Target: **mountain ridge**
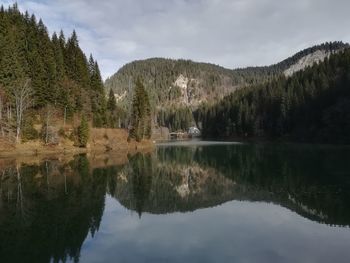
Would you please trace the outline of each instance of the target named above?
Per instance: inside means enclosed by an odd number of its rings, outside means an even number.
[[[117,102],[126,112],[130,112],[130,107],[133,94],[133,84],[136,79],[140,77],[143,81],[150,98],[154,124],[156,126],[166,126],[172,130],[186,130],[190,125],[194,125],[194,120],[192,113],[202,105],[212,105],[238,89],[254,85],[268,82],[284,74],[287,77],[316,63],[321,62],[332,54],[340,51],[349,48],[349,44],[338,41],[336,42],[329,42],[307,48],[280,62],[269,66],[250,67],[233,69],[228,69],[218,65],[182,59],[152,58],[141,60],[136,60],[125,65],[116,73],[105,81],[105,89],[114,91]]]
[[[316,63],[321,62],[332,54],[350,46],[346,43],[339,41],[334,42],[328,42],[310,47],[300,51],[280,62],[267,66],[256,66],[231,69],[215,64],[184,59],[174,59],[157,57],[140,60],[135,60],[122,66],[114,75],[106,79],[105,84],[107,90],[113,89],[116,95],[117,101],[120,102],[129,96],[125,92],[131,93],[132,83],[138,76],[142,78],[151,97],[156,105],[161,106],[165,99],[167,103],[174,102],[179,106],[179,101],[183,101],[185,97],[191,97],[186,106],[198,106],[203,100],[208,102],[215,101],[232,92],[239,87],[248,86],[269,80],[283,73],[287,77]],[[180,81],[185,83],[189,89],[188,94],[183,94],[184,85],[176,85]],[[309,56],[305,63],[299,62]],[[204,94],[198,90],[204,90]],[[158,94],[166,92],[168,94]]]

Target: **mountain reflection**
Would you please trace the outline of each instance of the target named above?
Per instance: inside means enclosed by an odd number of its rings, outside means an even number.
[[[350,164],[346,160],[346,153],[349,149],[336,149],[304,147],[276,146],[257,146],[237,145],[221,146],[187,147],[159,147],[155,155],[133,157],[128,165],[119,172],[116,178],[117,186],[113,195],[124,206],[139,213],[146,212],[157,214],[163,213],[184,212],[218,205],[231,200],[272,202],[292,210],[305,217],[318,222],[333,225],[346,226],[350,224],[349,200],[350,196]]]
[[[143,213],[160,214],[178,212],[187,212],[218,205],[233,200],[271,202],[285,207],[311,220],[332,225],[350,226],[349,198],[350,182],[350,165],[346,158],[349,149],[335,149],[308,147],[249,145],[219,145],[221,146],[158,147],[155,153],[131,155],[126,163],[113,162],[113,157],[97,162],[84,156],[76,156],[72,161],[46,160],[36,164],[20,165],[14,161],[2,161],[0,168],[1,183],[0,188],[0,252],[2,262],[19,262],[24,258],[29,262],[56,262],[70,260],[78,262],[82,244],[89,235],[93,236],[99,228],[104,209],[107,193],[125,207],[136,212],[142,218]]]

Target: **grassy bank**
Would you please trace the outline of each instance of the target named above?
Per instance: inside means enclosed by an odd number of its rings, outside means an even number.
[[[100,128],[102,129],[93,128],[90,132],[89,140],[87,146],[83,148],[75,146],[74,142],[67,138],[62,138],[58,144],[54,145],[45,145],[42,141],[38,140],[31,141],[19,144],[10,143],[4,140],[0,140],[0,158],[12,157],[29,156],[68,155],[72,155],[84,153],[95,154],[101,154],[111,152],[120,152],[124,154],[132,154],[139,151],[152,150],[154,146],[153,142],[148,140],[137,142],[132,140],[128,142],[128,132],[124,129],[108,129]]]

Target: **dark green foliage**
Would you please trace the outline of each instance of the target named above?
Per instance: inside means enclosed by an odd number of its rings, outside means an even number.
[[[168,108],[163,109],[158,112],[158,124],[163,127],[167,127],[172,131],[177,131],[181,130],[183,131],[187,131],[190,126],[194,124],[192,123],[194,122],[191,108],[183,106],[183,107],[174,108],[166,109]]]
[[[27,118],[26,118],[24,123],[23,126],[21,133],[22,133],[21,136],[22,142],[30,141],[31,140],[35,140],[39,138],[39,133],[38,131],[34,129],[33,124],[33,119],[29,117]]]
[[[86,147],[89,137],[89,126],[85,116],[83,116],[81,120],[81,122],[78,128],[77,133],[78,137],[79,147]]]
[[[151,136],[151,112],[149,100],[148,95],[140,79],[138,79],[136,84],[133,101],[132,106],[132,113],[130,122],[131,126],[129,134],[129,138],[139,141],[143,139],[149,139]]]
[[[295,74],[291,78],[279,77],[267,83],[249,87],[237,91],[213,106],[200,108],[197,114],[203,123],[203,134],[207,137],[238,137],[261,136],[273,138],[286,137],[294,140],[327,142],[350,143],[350,111],[349,107],[350,95],[350,50],[346,49],[341,52],[333,55],[322,63],[315,65]]]
[[[127,115],[125,110],[117,105],[113,90],[110,90],[107,103],[107,118],[108,126],[112,128],[124,128],[127,126],[126,123],[126,119]]]
[[[143,155],[139,153],[132,157],[129,161],[133,172],[131,180],[132,182],[132,190],[133,198],[135,201],[135,208],[140,218],[144,209],[144,205],[147,201],[148,197],[150,193],[152,182],[153,169],[151,155]]]
[[[89,73],[91,93],[91,105],[93,116],[93,123],[95,127],[102,127],[107,125],[106,109],[107,105],[106,106],[105,92],[98,64],[93,58],[94,57],[90,56],[89,63]]]
[[[113,90],[111,89],[109,93],[108,104],[107,102],[107,107],[109,111],[115,111],[117,107],[116,101]]]
[[[189,128],[178,123],[188,122],[188,114],[182,109],[186,108],[181,97],[181,89],[174,84],[181,74],[188,79],[187,92],[188,101],[192,111],[197,108],[197,104],[191,102],[206,101],[210,104],[215,102],[224,96],[229,94],[236,89],[270,81],[279,76],[292,65],[296,63],[299,59],[318,50],[324,50],[328,52],[333,52],[349,46],[341,42],[332,42],[319,45],[306,49],[287,59],[277,64],[263,67],[253,67],[231,70],[216,65],[205,63],[198,63],[188,60],[175,60],[159,58],[155,58],[137,61],[127,64],[123,67],[113,76],[105,81],[106,90],[114,89],[112,90],[120,95],[126,95],[125,99],[118,103],[122,107],[129,112],[132,99],[132,84],[139,75],[144,81],[144,85],[149,95],[152,114],[157,117],[159,125],[166,125],[171,130]],[[175,122],[174,109],[182,110]],[[165,115],[168,116],[163,122],[159,122]]]
[[[15,4],[14,6],[7,9],[1,8],[0,13],[0,86],[3,86],[6,90],[19,79],[30,79],[34,93],[34,98],[33,107],[38,110],[49,104],[55,106],[57,110],[63,112],[66,107],[69,115],[83,110],[85,114],[93,119],[93,124],[98,127],[107,125],[106,108],[106,101],[103,83],[97,62],[91,57],[89,62],[79,46],[78,38],[75,30],[67,40],[61,30],[59,36],[55,33],[50,37],[47,29],[42,20],[37,21],[36,17],[27,13],[21,14]]]
[[[7,178],[11,178],[7,184],[8,190],[15,189],[16,194],[7,201],[5,206],[1,206],[1,213],[5,219],[0,221],[0,243],[1,251],[6,253],[2,257],[1,262],[79,262],[80,254],[83,242],[89,235],[93,236],[99,229],[104,208],[107,183],[107,178],[111,176],[110,169],[91,169],[86,156],[78,156],[69,163],[61,163],[54,160],[45,161],[38,165],[24,165],[19,169],[21,177],[17,181],[16,167],[11,167],[6,173]],[[16,203],[17,195],[24,199],[20,210]],[[4,201],[5,195],[1,191],[0,198]],[[1,188],[6,187],[1,181]],[[54,177],[63,179],[57,181]]]
[[[102,217],[114,219],[114,215],[105,210],[108,201],[118,202],[118,207],[154,216],[161,214],[168,216],[173,213],[186,212],[217,206],[233,200],[277,204],[312,221],[332,226],[343,226],[348,228],[350,224],[349,195],[350,180],[346,172],[350,170],[348,159],[349,149],[342,147],[320,147],[273,145],[223,145],[204,147],[159,147],[153,155],[136,155],[124,166],[102,166],[95,169],[96,163],[90,164],[85,155],[77,156],[69,164],[55,160],[47,160],[39,164],[23,165],[19,170],[19,178],[14,164],[6,167],[6,162],[1,167],[2,176],[0,198],[2,204],[0,208],[0,245],[2,253],[1,262],[77,262],[82,258],[83,244],[97,233],[101,226]],[[185,198],[178,191],[186,179],[189,191]],[[190,181],[186,176],[190,170]],[[125,218],[134,216],[126,213]]]
[[[156,152],[151,156],[138,154],[129,159],[128,165],[121,170],[128,180],[118,180],[119,185],[113,195],[122,205],[133,211],[155,214],[164,214],[193,211],[199,208],[210,207],[232,200],[260,201],[279,204],[309,219],[324,223],[348,226],[350,222],[350,211],[346,209],[350,195],[349,191],[350,181],[348,177],[343,175],[350,169],[350,163],[346,160],[349,153],[349,147],[315,146],[288,144],[238,144],[234,145],[216,145],[192,147],[175,146],[169,147],[158,147]],[[188,191],[185,199],[178,190],[185,180]],[[185,176],[190,170],[190,180]]]

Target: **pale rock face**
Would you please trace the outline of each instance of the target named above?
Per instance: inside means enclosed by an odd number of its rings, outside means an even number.
[[[179,87],[181,92],[182,102],[186,104],[189,104],[188,91],[188,87],[189,79],[181,74],[177,79],[174,84],[175,86]]]
[[[125,99],[127,94],[127,93],[125,90],[123,93],[119,95],[120,94],[115,93],[114,95],[117,103]]]
[[[331,53],[324,50],[318,50],[302,58],[295,64],[291,66],[291,67],[284,71],[284,75],[287,77],[289,77],[293,75],[293,74],[306,68],[307,67],[312,66],[313,64],[322,62],[331,55]]]

